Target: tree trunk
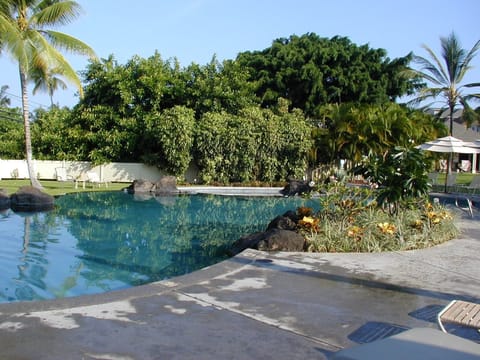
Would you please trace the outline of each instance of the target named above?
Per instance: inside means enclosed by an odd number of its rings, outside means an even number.
[[[453,122],[454,106],[450,105],[449,106],[449,135],[452,136],[453,136]]]
[[[36,176],[33,166],[31,139],[30,125],[29,114],[28,97],[26,75],[21,66],[20,66],[19,70],[22,95],[22,105],[24,125],[25,146],[26,158],[29,176],[31,185],[39,189],[43,189],[42,185],[41,185]]]

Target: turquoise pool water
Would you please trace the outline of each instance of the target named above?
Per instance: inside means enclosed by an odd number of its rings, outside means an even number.
[[[191,272],[218,262],[227,258],[226,250],[237,238],[255,231],[264,230],[270,220],[288,210],[294,210],[299,206],[315,207],[317,202],[300,198],[237,197],[202,195],[163,197],[143,199],[121,192],[92,192],[66,195],[56,199],[56,207],[54,211],[29,214],[7,211],[0,215],[0,242],[2,246],[0,254],[0,302],[7,302],[58,298],[98,293],[156,281]]]

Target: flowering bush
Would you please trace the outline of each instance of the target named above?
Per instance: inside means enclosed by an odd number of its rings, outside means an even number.
[[[315,214],[298,209],[297,214],[308,214],[303,216],[299,222],[299,229],[307,240],[308,250],[316,252],[367,252],[405,250],[423,248],[447,241],[455,237],[458,233],[452,214],[444,207],[440,205],[433,205],[425,199],[416,199],[415,203],[402,203],[401,207],[394,214],[376,205],[369,190],[361,189],[353,189],[343,185],[336,184],[333,192],[328,192],[321,200],[321,210]]]

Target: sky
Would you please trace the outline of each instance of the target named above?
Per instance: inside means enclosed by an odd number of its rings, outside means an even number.
[[[215,54],[218,60],[234,59],[239,52],[262,50],[269,47],[275,39],[310,33],[314,33],[322,37],[345,36],[358,46],[368,44],[372,49],[383,48],[390,59],[404,56],[411,52],[421,56],[428,56],[421,44],[427,44],[436,54],[440,55],[440,37],[447,37],[453,30],[460,40],[463,48],[470,50],[480,38],[480,0],[407,0],[397,1],[375,0],[153,0],[77,0],[84,10],[75,22],[56,30],[64,32],[81,40],[93,48],[99,58],[107,58],[111,53],[120,64],[124,64],[135,55],[146,58],[158,51],[164,60],[177,58],[182,66],[187,66],[193,62],[205,66]],[[11,106],[21,106],[19,80],[17,65],[4,54],[0,55],[0,86],[9,85],[7,92],[11,100]],[[66,90],[57,90],[54,96],[54,104],[71,107],[79,100],[73,85]],[[50,106],[50,98],[45,94],[32,95],[30,90],[30,109]],[[472,63],[473,67],[465,82],[480,82],[480,51]],[[88,63],[85,57],[65,55],[76,71],[83,71]]]

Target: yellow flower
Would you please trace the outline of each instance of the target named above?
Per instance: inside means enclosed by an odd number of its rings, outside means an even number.
[[[347,233],[348,236],[351,237],[355,237],[360,236],[363,230],[361,227],[357,226],[354,226],[350,227]]]
[[[418,219],[411,225],[414,227],[418,229],[422,228],[423,224],[423,221],[419,219]]]
[[[452,218],[449,212],[447,211],[443,211],[440,215],[442,219],[452,219]]]
[[[319,220],[318,218],[308,217],[310,216],[304,216],[302,220],[299,221],[299,225],[304,227],[306,228],[310,228],[313,230],[318,230],[318,226]]]
[[[392,235],[395,233],[396,229],[395,225],[387,222],[383,223],[381,223],[377,224],[378,229],[379,228],[382,233]]]
[[[303,223],[304,224],[312,224],[314,223],[314,219],[313,218],[308,216],[304,216],[302,220],[299,221]]]

